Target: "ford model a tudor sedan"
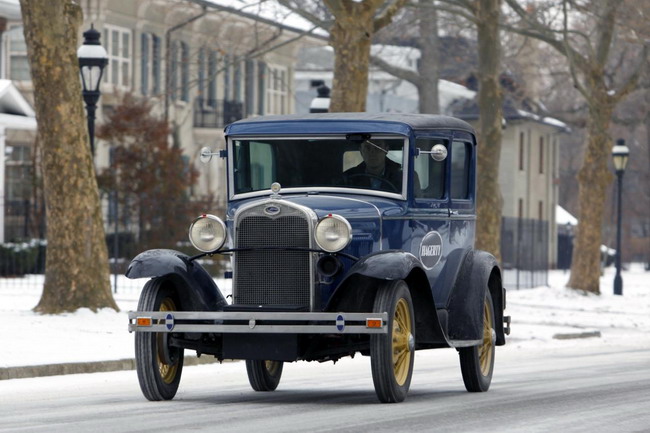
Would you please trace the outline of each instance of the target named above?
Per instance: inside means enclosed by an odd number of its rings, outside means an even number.
[[[191,223],[188,237],[201,253],[191,257],[173,250],[152,250],[141,253],[131,263],[126,275],[131,278],[151,277],[143,289],[137,311],[129,313],[129,330],[135,333],[137,370],[141,390],[149,400],[173,399],[179,385],[185,348],[221,359],[244,359],[249,381],[255,391],[272,391],[278,386],[285,361],[332,361],[359,353],[370,357],[375,392],[382,403],[403,401],[410,387],[415,350],[452,347],[458,351],[463,380],[468,392],[488,391],[493,374],[495,346],[504,344],[510,321],[504,314],[505,296],[500,269],[493,255],[474,249],[476,213],[476,139],[471,126],[460,120],[439,115],[325,114],[270,116],[235,122],[226,128],[227,150],[217,153],[227,160],[228,207],[225,219],[206,213]],[[229,254],[232,266],[232,300],[228,302],[199,260],[213,254]],[[214,154],[206,147],[201,158],[207,162]]]

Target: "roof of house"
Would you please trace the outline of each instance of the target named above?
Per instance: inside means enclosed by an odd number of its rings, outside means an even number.
[[[536,114],[519,107],[523,104],[517,102],[515,99],[508,95],[504,95],[502,106],[503,112],[503,116],[506,121],[527,120],[557,128],[561,132],[570,132],[569,126],[557,119],[546,116]],[[474,121],[479,119],[479,108],[477,98],[468,99],[464,98],[459,98],[452,102],[449,107],[449,112],[454,116],[467,121]]]
[[[16,88],[10,80],[0,79],[0,127],[4,127],[12,129],[17,129],[36,130],[36,123],[34,110]]]

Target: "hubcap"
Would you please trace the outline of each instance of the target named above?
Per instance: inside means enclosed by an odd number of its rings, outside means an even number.
[[[488,376],[491,370],[492,356],[494,348],[496,334],[495,333],[493,323],[493,314],[489,306],[488,302],[484,302],[483,334],[482,344],[479,348],[479,357],[481,373],[484,376]]]
[[[405,298],[400,298],[396,306],[393,320],[392,341],[392,346],[394,374],[397,384],[401,386],[406,382],[409,374],[411,357],[414,347],[414,338],[412,334],[411,323],[411,313]]]
[[[178,360],[176,360],[171,364],[165,363],[165,357],[160,351],[170,350],[167,346],[167,341],[162,333],[158,333],[156,337],[157,349],[157,363],[161,379],[168,384],[172,383],[175,379],[178,368]],[[170,298],[166,298],[162,300],[159,311],[175,311],[176,307],[172,299]]]

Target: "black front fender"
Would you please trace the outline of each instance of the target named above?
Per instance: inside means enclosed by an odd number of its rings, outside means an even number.
[[[351,267],[345,278],[339,285],[330,299],[325,311],[358,311],[363,312],[372,311],[373,307],[378,280],[402,280],[406,281],[412,296],[415,311],[416,329],[416,343],[418,348],[444,347],[448,345],[444,332],[440,324],[427,277],[421,262],[411,253],[398,250],[390,250],[376,253],[365,257]]]
[[[166,277],[174,280],[176,286],[183,286],[179,293],[185,310],[202,311],[220,311],[227,303],[210,274],[199,264],[195,261],[190,261],[190,257],[178,251],[163,249],[147,250],[135,257],[130,263],[126,273],[127,277],[132,279],[139,278],[161,278]]]
[[[363,276],[387,280],[391,280],[406,279],[414,268],[422,269],[422,264],[412,253],[403,251],[396,250],[394,251],[385,251],[370,255],[361,259],[349,270],[348,275],[358,274]]]

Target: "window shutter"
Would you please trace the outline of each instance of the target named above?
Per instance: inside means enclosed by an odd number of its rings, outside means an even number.
[[[160,94],[161,88],[161,42],[160,38],[156,35],[152,35],[153,42],[152,46],[153,50],[152,68],[153,78],[153,94],[157,95]]]
[[[141,37],[141,92],[144,96],[148,95],[149,83],[149,40],[150,38],[148,34],[142,32]]]
[[[212,107],[217,107],[217,56],[216,52],[211,50],[209,54],[208,65],[208,105]]]
[[[267,68],[265,62],[259,62],[258,65],[258,114],[263,116],[266,112],[265,108],[266,92],[266,78]]]
[[[187,43],[181,41],[181,84],[182,88],[181,99],[186,102],[190,101],[189,100],[189,48]]]

